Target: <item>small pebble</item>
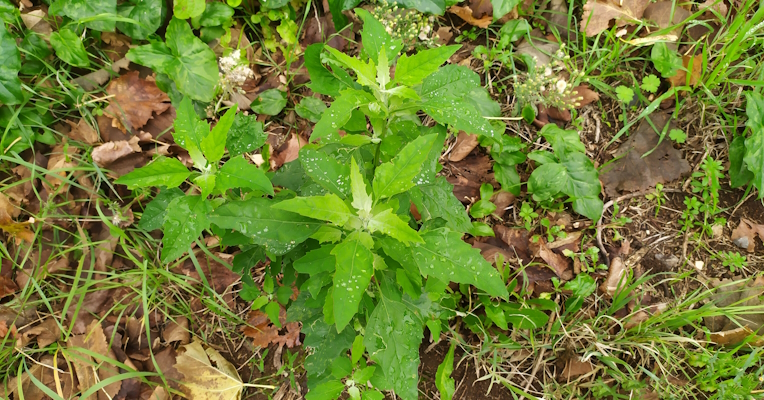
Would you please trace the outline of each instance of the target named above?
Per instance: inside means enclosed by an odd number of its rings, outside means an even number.
[[[695,261],[694,265],[696,270],[700,271],[699,272],[703,270],[704,266],[704,262],[699,260],[697,261]]]

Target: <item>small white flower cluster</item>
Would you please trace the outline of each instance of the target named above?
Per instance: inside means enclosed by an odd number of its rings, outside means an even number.
[[[219,58],[220,81],[224,91],[229,93],[234,90],[241,91],[241,87],[246,80],[254,77],[254,72],[246,65],[242,64],[241,59],[241,54],[240,49],[236,49],[232,53],[225,57]]]
[[[530,69],[527,73],[513,76],[515,81],[514,92],[521,109],[526,104],[536,105],[541,104],[548,107],[555,107],[561,110],[570,110],[580,106],[580,102],[583,98],[575,95],[574,88],[583,77],[583,72],[568,63],[569,57],[561,49],[554,54],[552,62],[548,65],[540,65]],[[563,71],[568,71],[569,81],[561,76]]]
[[[417,47],[432,47],[435,43],[435,38],[433,38],[433,25],[435,21],[435,16],[427,16],[412,9],[403,9],[395,4],[391,6],[386,0],[380,0],[370,12],[376,19],[382,23],[388,33],[394,38],[399,39],[403,42],[405,49],[411,49]]]

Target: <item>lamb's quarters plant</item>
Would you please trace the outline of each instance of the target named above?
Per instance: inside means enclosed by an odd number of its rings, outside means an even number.
[[[573,209],[578,213],[596,221],[601,217],[604,204],[600,198],[601,186],[597,170],[592,162],[585,154],[585,148],[577,132],[572,130],[563,130],[552,123],[544,126],[539,133],[551,146],[554,152],[544,151],[534,151],[528,154],[528,158],[536,162],[538,166],[532,173],[528,181],[528,192],[533,195],[533,199],[539,202],[548,202],[565,195],[572,204]]]

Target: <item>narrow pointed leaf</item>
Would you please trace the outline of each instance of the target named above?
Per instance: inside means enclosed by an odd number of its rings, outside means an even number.
[[[372,232],[381,232],[398,240],[404,243],[410,243],[412,242],[423,243],[423,241],[419,234],[395,214],[392,209],[387,209],[372,216],[368,224],[368,229]]]
[[[338,226],[344,225],[353,214],[343,201],[336,194],[327,194],[323,196],[298,197],[282,201],[271,208],[293,212],[308,217],[328,221]]]
[[[400,58],[397,63],[395,73],[395,82],[402,85],[409,86],[414,86],[420,84],[423,79],[437,71],[439,67],[453,55],[461,46],[459,45],[443,46],[437,48],[421,51],[410,57],[404,54]]]
[[[200,144],[201,149],[206,158],[211,162],[217,162],[222,158],[225,151],[225,146],[228,133],[233,123],[237,108],[232,106],[220,119],[213,129],[202,140]]]
[[[373,253],[366,247],[360,233],[350,237],[335,247],[332,253],[336,258],[336,270],[334,278],[334,289],[333,296],[335,325],[340,333],[357,312],[361,299],[369,284],[373,273]]]
[[[160,186],[165,186],[169,188],[177,187],[187,179],[191,173],[179,160],[172,158],[160,157],[151,163],[143,167],[136,169],[125,175],[117,179],[114,183],[127,185],[129,189],[133,189],[141,187]]]

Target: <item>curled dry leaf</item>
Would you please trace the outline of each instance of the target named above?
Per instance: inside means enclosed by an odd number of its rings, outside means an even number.
[[[274,153],[270,160],[271,169],[276,170],[284,164],[297,159],[301,148],[307,144],[307,141],[301,138],[298,134],[292,133],[290,138],[282,150]]]
[[[593,364],[589,361],[583,361],[577,356],[575,356],[566,363],[565,367],[562,372],[560,378],[563,381],[568,381],[582,375],[588,374],[594,370]]]
[[[121,69],[127,69],[130,63],[130,61],[126,58],[122,58],[115,61],[111,64],[100,69],[74,79],[73,82],[87,91],[92,91],[98,88],[105,83],[114,75],[120,72]]]
[[[115,365],[116,357],[108,345],[102,326],[98,320],[93,320],[88,326],[85,334],[70,337],[67,342],[67,346],[75,356],[71,358],[81,391],[85,391],[95,386],[102,381],[118,375],[118,370]],[[101,398],[114,398],[121,388],[121,381],[116,381],[105,386],[87,398],[94,400]],[[96,358],[87,353],[82,351],[83,349],[99,355],[104,358]],[[101,392],[107,396],[103,397]]]
[[[745,218],[741,218],[739,225],[732,231],[731,239],[736,246],[744,248],[749,252],[753,252],[756,246],[755,237],[757,236],[764,241],[764,225],[757,224]]]
[[[588,0],[583,7],[583,13],[581,19],[581,31],[586,33],[587,36],[594,36],[608,29],[611,21],[615,20],[616,27],[634,23],[641,19],[650,0]]]
[[[235,367],[216,350],[212,348],[205,350],[199,340],[197,339],[183,347],[184,352],[177,356],[174,368],[184,375],[183,384],[183,391],[187,398],[198,400],[229,400],[240,399],[244,385]]]
[[[58,324],[53,317],[49,317],[36,326],[21,331],[21,338],[28,344],[32,339],[36,339],[37,344],[39,349],[44,349],[50,344],[59,340],[61,332]]]
[[[475,26],[485,29],[491,24],[493,19],[492,15],[486,16],[481,17],[483,18],[475,18],[473,15],[473,10],[468,6],[460,6],[454,5],[449,8],[448,11],[449,12],[456,15],[469,24]]]
[[[13,294],[18,290],[18,288],[14,281],[10,278],[5,276],[0,276],[0,299]]]
[[[702,73],[703,54],[698,55],[692,56],[686,55],[682,57],[683,66],[687,71],[684,70],[679,70],[676,75],[667,79],[673,87],[684,86],[687,82],[687,72],[690,71],[689,82],[689,86],[695,87],[699,83]],[[692,66],[689,65],[692,61]]]
[[[614,257],[611,261],[608,272],[608,277],[599,287],[601,292],[611,297],[615,294],[619,287],[624,284],[624,277],[628,270],[621,257]]]
[[[748,326],[743,326],[737,328],[725,331],[716,332],[709,334],[709,338],[714,344],[725,346],[733,346],[741,343],[750,336],[755,334]],[[760,346],[764,345],[764,339],[760,336],[755,336],[753,340],[749,342],[750,345],[755,346]]]
[[[65,146],[65,142],[55,146],[52,150],[51,154],[48,160],[47,167],[49,173],[47,176],[47,182],[44,181],[43,184],[49,192],[65,192],[69,189],[69,184],[64,182],[61,178],[65,178],[71,172],[70,170],[76,167],[77,163],[73,157],[79,153],[79,149],[73,146]]]
[[[87,144],[92,145],[98,142],[99,138],[97,131],[87,123],[87,122],[84,118],[79,120],[76,124],[71,121],[67,120],[63,121],[68,124],[71,128],[70,132],[67,135],[68,138],[74,140],[86,143]]]
[[[21,209],[11,204],[10,199],[0,192],[0,230],[15,238],[18,244],[22,240],[31,243],[34,241],[34,233],[29,228],[30,222],[16,222],[12,219],[19,216]]]
[[[453,148],[449,154],[449,160],[453,162],[457,162],[462,160],[467,157],[478,144],[478,139],[477,135],[473,134],[469,134],[463,131],[460,131],[457,137]]]
[[[140,78],[138,71],[131,71],[111,82],[107,88],[107,93],[112,96],[109,105],[103,112],[109,115],[125,129],[132,132],[136,129],[143,127],[152,117],[152,113],[161,114],[171,106],[169,96],[159,89],[154,81]]]
[[[128,155],[142,152],[141,148],[138,144],[140,139],[138,136],[134,136],[128,141],[123,140],[105,143],[95,148],[92,152],[92,158],[96,165],[100,167],[105,167],[122,158]]]
[[[573,274],[571,260],[561,255],[556,253],[547,247],[546,241],[542,236],[534,243],[532,240],[529,245],[529,248],[534,256],[539,257],[547,263],[561,280],[567,281],[573,278]]]
[[[509,206],[514,203],[516,199],[514,195],[508,192],[501,191],[494,194],[490,201],[496,206],[495,215],[501,217]]]
[[[286,311],[282,305],[279,312],[279,322],[286,331],[283,335],[279,334],[280,328],[273,324],[269,317],[264,313],[258,310],[254,310],[249,313],[247,320],[248,326],[241,327],[241,330],[244,335],[253,339],[253,345],[259,347],[263,348],[267,347],[271,344],[276,344],[290,348],[300,345],[299,335],[301,330],[299,322],[286,323]]]
[[[190,332],[188,328],[188,319],[185,317],[177,317],[174,321],[170,321],[164,329],[163,336],[165,342],[169,343],[178,342],[183,345],[190,343]]]

